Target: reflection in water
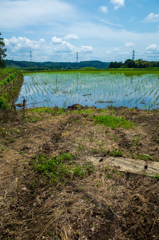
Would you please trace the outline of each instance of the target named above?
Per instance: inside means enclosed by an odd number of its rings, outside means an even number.
[[[27,101],[27,107],[31,107],[31,102],[36,107],[48,106],[49,107],[55,106],[68,108],[66,107],[77,103],[83,105],[91,106],[95,106],[99,108],[107,108],[109,105],[119,107],[119,106],[132,107],[137,107],[141,109],[153,109],[159,107],[159,82],[158,75],[153,74],[149,74],[140,76],[126,76],[122,73],[118,74],[111,74],[108,72],[93,73],[75,72],[67,72],[63,73],[40,73],[26,74],[24,77],[24,83],[21,89],[20,95],[16,103],[21,103],[24,96]]]
[[[132,85],[133,83],[133,76],[130,76],[131,82]]]

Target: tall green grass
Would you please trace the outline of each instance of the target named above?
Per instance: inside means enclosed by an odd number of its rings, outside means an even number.
[[[3,74],[7,74],[16,72],[18,70],[15,68],[11,68],[5,67],[7,68],[0,68],[0,76]]]
[[[14,79],[17,74],[18,73],[13,73],[11,74],[4,79],[0,81],[0,86],[7,85],[10,81]]]

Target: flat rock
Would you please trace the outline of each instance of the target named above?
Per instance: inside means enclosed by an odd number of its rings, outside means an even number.
[[[148,167],[149,168],[145,169],[146,163],[146,161],[142,160],[134,159],[119,157],[104,157],[101,163],[100,161],[101,157],[89,157],[88,160],[89,160],[96,166],[104,165],[105,166],[116,167],[120,170],[119,171],[129,172],[139,174],[145,174],[150,176],[154,176],[159,175],[159,162],[147,161],[148,163]]]

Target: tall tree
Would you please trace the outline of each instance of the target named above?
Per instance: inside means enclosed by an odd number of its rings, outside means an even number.
[[[4,68],[5,66],[5,60],[4,60],[7,55],[6,54],[7,49],[5,47],[4,39],[0,37],[0,68]],[[1,37],[1,32],[0,35]]]

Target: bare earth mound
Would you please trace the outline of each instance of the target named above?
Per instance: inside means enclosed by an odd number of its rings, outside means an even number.
[[[19,112],[17,118],[11,122],[1,123],[0,130],[0,184],[1,188],[0,195],[0,217],[1,221],[0,232],[0,239],[23,239],[27,240],[42,239],[60,239],[64,240],[87,239],[97,240],[130,239],[159,239],[159,130],[159,111],[143,111],[132,109],[105,109],[83,108],[77,105],[65,110],[55,108],[48,108],[30,109]]]

